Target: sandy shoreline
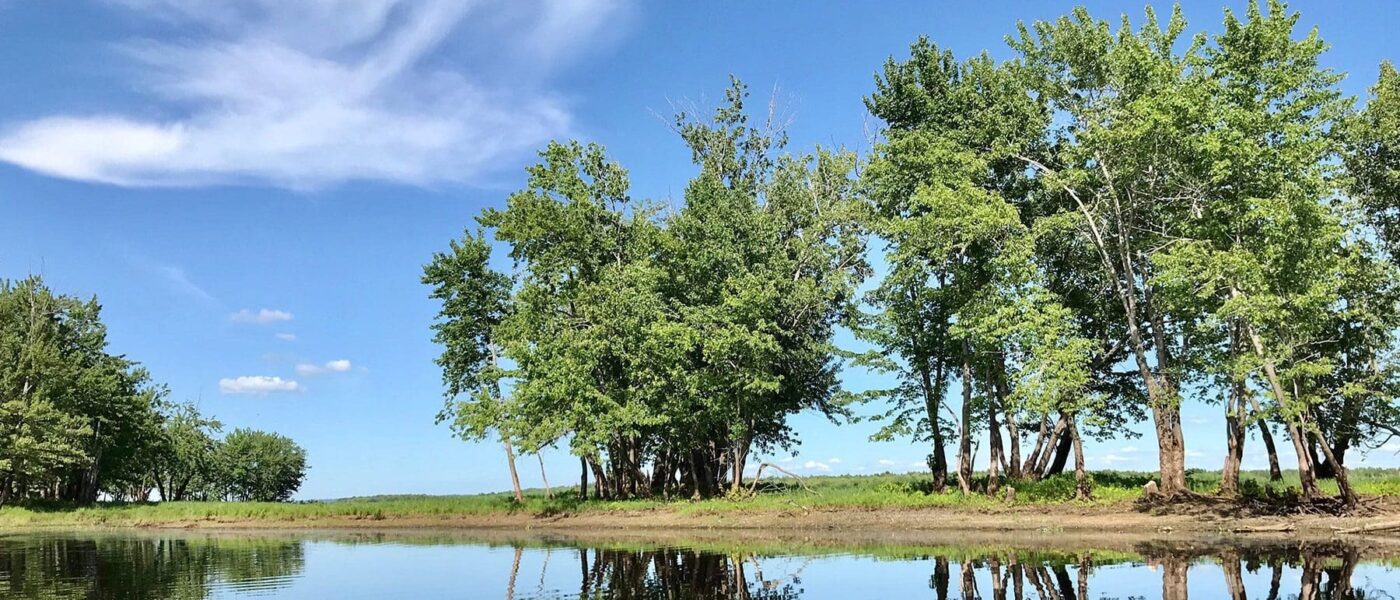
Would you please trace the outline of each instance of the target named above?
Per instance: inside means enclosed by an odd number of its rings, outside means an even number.
[[[913,509],[858,509],[846,508],[779,511],[745,511],[687,512],[667,509],[624,511],[597,511],[555,516],[542,516],[520,513],[500,513],[469,515],[419,515],[371,517],[298,518],[293,520],[214,517],[143,522],[67,523],[61,522],[19,527],[25,529],[182,529],[295,531],[430,530],[443,531],[468,530],[503,534],[551,532],[566,534],[606,534],[653,538],[659,533],[714,534],[730,537],[874,535],[883,539],[891,534],[916,538],[942,537],[950,534],[1005,537],[1043,536],[1165,538],[1251,537],[1256,538],[1310,539],[1360,538],[1400,540],[1400,529],[1358,532],[1360,528],[1373,528],[1400,520],[1400,513],[1389,511],[1373,515],[1344,517],[1309,515],[1278,517],[1225,517],[1209,514],[1147,514],[1128,507],[1023,506],[989,511],[966,511],[943,508]]]

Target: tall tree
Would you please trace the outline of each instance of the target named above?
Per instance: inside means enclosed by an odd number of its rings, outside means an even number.
[[[1019,66],[1035,96],[1047,101],[1063,126],[1051,129],[1045,154],[1020,157],[1060,202],[1051,214],[1074,225],[1081,241],[1096,258],[1078,278],[1116,301],[1126,339],[1122,341],[1137,372],[1151,410],[1158,447],[1161,488],[1167,495],[1185,492],[1185,445],[1180,409],[1184,365],[1193,349],[1185,333],[1194,315],[1173,313],[1157,299],[1152,256],[1176,237],[1173,227],[1181,212],[1189,210],[1204,175],[1198,112],[1207,100],[1190,67],[1197,59],[1198,44],[1178,44],[1187,24],[1178,10],[1163,24],[1149,8],[1143,25],[1135,30],[1126,22],[1115,32],[1107,22],[1096,20],[1080,7],[1072,15],[1021,27],[1010,43],[1020,55]]]
[[[435,342],[445,348],[436,362],[443,369],[446,403],[437,418],[439,423],[448,421],[456,435],[467,441],[481,440],[495,432],[504,447],[516,502],[524,501],[513,446],[506,421],[510,417],[500,380],[506,375],[499,363],[500,348],[497,339],[497,330],[507,315],[511,283],[509,276],[493,270],[489,265],[491,248],[483,233],[466,232],[462,239],[450,241],[448,252],[434,254],[432,261],[424,267],[423,283],[433,286],[430,297],[442,303],[437,322],[433,324]]]

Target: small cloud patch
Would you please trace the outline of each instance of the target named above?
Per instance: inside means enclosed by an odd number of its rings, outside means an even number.
[[[297,373],[303,376],[312,376],[324,374],[330,372],[347,372],[351,370],[352,366],[351,360],[343,359],[339,359],[326,362],[325,364],[303,363],[296,365],[295,369]]]
[[[301,390],[299,383],[294,380],[287,380],[274,376],[242,376],[234,378],[224,378],[219,380],[219,389],[222,394],[260,394],[294,392]]]
[[[277,322],[289,321],[293,319],[293,315],[289,312],[275,309],[264,308],[255,312],[249,309],[243,309],[231,315],[230,320],[237,323],[262,324]]]

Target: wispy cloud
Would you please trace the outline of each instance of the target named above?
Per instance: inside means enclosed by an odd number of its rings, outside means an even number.
[[[161,263],[139,253],[127,252],[126,257],[127,261],[138,269],[146,272],[154,278],[159,280],[162,285],[174,293],[207,305],[219,305],[218,299],[202,287],[194,282],[182,267]]]
[[[230,320],[237,323],[265,324],[283,321],[289,321],[293,319],[292,313],[283,310],[265,308],[255,311],[248,309],[243,309],[230,315]]]
[[[823,472],[830,471],[831,467],[827,464],[822,462],[809,460],[805,462],[802,466],[803,469],[809,471],[819,471]]]
[[[183,294],[207,303],[216,303],[217,301],[211,294],[198,285],[191,281],[183,269],[172,266],[159,266],[157,269],[173,289]]]
[[[131,83],[169,118],[114,113],[54,115],[11,125],[0,133],[0,160],[52,176],[127,186],[159,186],[251,182],[304,189],[351,180],[377,180],[416,184],[474,181],[512,158],[569,132],[572,117],[566,103],[524,73],[537,64],[556,65],[594,44],[619,11],[620,0],[319,0],[228,3],[211,0],[115,0],[115,7],[201,35],[170,40],[136,39],[121,45],[119,54],[137,66],[140,77]],[[513,59],[522,75],[495,81],[484,72]],[[457,45],[479,45],[475,52],[455,51]]]
[[[305,376],[311,376],[323,374],[329,372],[348,372],[352,367],[352,362],[346,359],[339,359],[320,364],[305,362],[296,365],[295,369],[298,374]]]
[[[301,390],[299,383],[294,380],[287,380],[274,376],[239,376],[241,377],[220,379],[218,384],[220,392],[226,394],[260,394],[293,392]]]
[[[293,342],[297,340],[296,334],[283,332],[274,334],[274,338],[281,341],[289,342]]]

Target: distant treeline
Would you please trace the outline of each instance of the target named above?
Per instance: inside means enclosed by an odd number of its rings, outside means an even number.
[[[164,387],[154,384],[146,370],[124,356],[109,354],[98,302],[53,293],[37,276],[19,281],[0,280],[0,506],[28,499],[88,504],[104,496],[112,499],[146,501],[155,493],[163,500],[286,500],[298,489],[306,470],[306,453],[287,437],[259,431],[237,428],[219,440],[220,423],[200,415],[193,405],[170,402]]]
[[[989,450],[988,494],[1007,480],[1043,477],[1074,459],[1082,496],[1090,494],[1081,437],[1133,436],[1131,425],[1150,418],[1158,443],[1161,491],[1184,494],[1187,447],[1179,406],[1186,399],[1219,405],[1220,421],[1195,433],[1226,436],[1221,493],[1235,496],[1247,438],[1255,433],[1278,474],[1277,434],[1296,452],[1304,499],[1319,497],[1318,477],[1335,477],[1345,505],[1357,500],[1344,468],[1353,450],[1375,448],[1400,430],[1395,332],[1400,320],[1400,75],[1386,62],[1365,103],[1341,94],[1342,75],[1320,65],[1327,45],[1279,1],[1227,15],[1219,33],[1190,33],[1178,6],[1164,20],[1150,10],[1139,25],[1096,20],[1082,8],[1056,20],[1017,25],[1005,62],[984,54],[962,59],[921,37],[905,59],[886,62],[864,104],[881,125],[867,155],[821,149],[806,155],[785,154],[781,107],[768,106],[762,125],[750,122],[744,87],[736,81],[711,119],[679,114],[674,125],[698,169],[678,202],[633,199],[626,170],[594,145],[551,143],[525,184],[426,266],[424,279],[443,306],[435,327],[448,402],[439,417],[464,438],[501,440],[514,473],[514,454],[565,444],[581,461],[580,493],[610,498],[738,493],[752,453],[788,448],[797,441],[786,417],[808,409],[843,419],[854,402],[870,402],[885,425],[876,438],[908,437],[926,445],[939,492],[951,468],[964,493],[971,493],[974,445]],[[837,373],[844,364],[892,373],[892,388],[844,391]],[[870,352],[837,349],[832,334],[842,326],[856,333]],[[508,252],[511,270],[493,270],[490,254],[499,244]]]

